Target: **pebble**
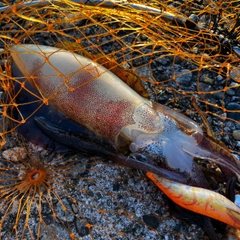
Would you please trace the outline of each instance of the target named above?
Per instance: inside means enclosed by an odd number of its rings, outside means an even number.
[[[230,96],[234,96],[235,95],[235,91],[233,89],[229,88],[226,92],[226,94]]]
[[[177,75],[176,80],[179,84],[186,86],[189,86],[190,84],[191,79],[192,81],[192,74],[193,76],[192,72],[186,69],[181,70]]]
[[[233,50],[240,58],[240,48],[237,46],[233,46]]]
[[[233,134],[234,139],[239,140],[240,140],[240,130],[235,130],[234,129]]]
[[[201,80],[203,80],[201,81],[207,84],[212,85],[214,81],[215,80],[205,75],[203,75]]]
[[[2,156],[5,158],[3,159],[10,160],[16,162],[21,161],[25,159],[27,155],[26,149],[21,147],[14,147],[14,148],[3,151]]]
[[[211,91],[211,86],[208,84],[201,82],[199,84],[199,90],[202,92],[207,92]]]
[[[224,78],[220,75],[218,75],[216,79],[219,81],[220,81]]]
[[[154,229],[157,229],[159,225],[160,224],[158,218],[157,220],[156,216],[152,215],[143,215],[143,221],[149,226]]]
[[[230,74],[231,78],[237,82],[240,82],[240,70],[237,68],[233,68],[230,72]]]
[[[227,117],[235,120],[240,121],[240,111],[238,112],[227,112]],[[228,110],[240,110],[240,104],[236,103],[229,103],[226,108]]]
[[[166,103],[168,101],[169,97],[168,95],[163,93],[164,94],[159,94],[158,97],[158,102],[162,104]]]
[[[214,94],[213,95],[215,99],[223,99],[224,93],[222,92],[218,92]]]

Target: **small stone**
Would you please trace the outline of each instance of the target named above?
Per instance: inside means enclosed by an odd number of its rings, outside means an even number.
[[[78,212],[78,210],[75,204],[72,204],[71,206],[74,213],[77,214]]]
[[[218,93],[214,93],[213,96],[215,99],[223,99],[223,94],[224,96],[223,92],[216,92]]]
[[[233,134],[233,136],[236,140],[240,140],[240,130],[234,130],[232,136]]]
[[[220,75],[218,75],[216,79],[219,81],[220,81],[224,78]]]
[[[233,110],[234,111],[231,112],[227,112],[227,117],[235,120],[240,121],[240,111],[239,111],[240,109],[240,104],[236,103],[229,103],[226,108],[228,110]],[[238,110],[238,112],[234,112],[235,109],[236,110]]]
[[[119,191],[120,187],[120,186],[119,182],[116,182],[116,180],[113,184],[113,191]]]
[[[143,215],[143,220],[146,224],[154,229],[157,229],[159,225],[159,220],[153,215]]]
[[[203,92],[207,92],[211,91],[211,86],[208,84],[201,82],[200,82],[198,87],[199,91]]]
[[[237,68],[233,68],[230,72],[230,74],[231,78],[237,82],[240,82],[240,70]]]
[[[229,88],[226,92],[226,94],[230,96],[234,96],[235,95],[235,91],[234,90],[230,88],[230,90]]]
[[[14,148],[6,150],[2,153],[2,157],[3,155],[4,159],[9,160],[16,162],[20,162],[26,158],[27,152],[26,154],[26,149],[24,148],[18,147],[14,147]]]
[[[237,102],[240,98],[240,97],[239,97],[235,95],[236,96],[232,96],[231,101],[232,102]],[[240,95],[240,94],[239,93],[239,95]]]
[[[181,71],[177,74],[176,81],[180,84],[181,84],[185,86],[189,86],[190,84],[191,79],[192,81],[192,74],[193,76],[192,72],[186,69],[185,69]]]
[[[166,103],[168,101],[169,97],[167,94],[160,94],[158,97],[158,102],[162,104]]]
[[[238,87],[239,84],[235,82],[231,82],[229,86],[232,87]]]
[[[204,75],[201,80],[203,80],[201,81],[207,84],[212,85],[214,81],[214,79],[207,77],[209,76]]]
[[[240,58],[240,48],[237,46],[233,46],[233,50]]]
[[[89,230],[83,222],[77,221],[76,222],[76,228],[79,235],[81,237],[87,236],[89,234]]]

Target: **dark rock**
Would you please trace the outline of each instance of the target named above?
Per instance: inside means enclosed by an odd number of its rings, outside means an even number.
[[[230,88],[230,90],[229,88],[226,92],[226,94],[230,96],[234,96],[235,95],[235,91],[234,90]]]
[[[214,81],[215,80],[205,75],[203,75],[201,79],[201,81],[207,84],[212,85]]]
[[[157,220],[156,216],[152,215],[143,215],[143,220],[146,224],[154,229],[157,229],[159,225],[160,224],[158,218]]]
[[[184,69],[178,73],[176,79],[176,81],[180,84],[185,86],[189,86],[192,79],[192,74],[193,76],[192,72],[186,69]]]
[[[215,99],[223,99],[224,93],[222,92],[216,92],[218,93],[214,93],[213,96]]]
[[[199,87],[198,86],[199,91],[204,92],[210,92],[212,88],[211,87],[209,84],[204,83],[200,82]]]
[[[234,130],[233,132],[233,136],[236,140],[240,140],[240,130]]]
[[[113,185],[113,191],[119,191],[120,187],[120,184],[118,182],[114,182]]]
[[[85,225],[85,224],[79,221],[76,221],[76,228],[78,233],[80,237],[83,237],[89,234],[89,230]]]
[[[234,110],[239,110],[239,112],[227,112],[227,117],[235,120],[240,121],[240,104],[236,103],[229,103],[226,108],[228,110],[232,110],[236,111]]]

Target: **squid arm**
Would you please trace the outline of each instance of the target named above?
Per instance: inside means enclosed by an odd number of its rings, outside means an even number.
[[[238,207],[232,202],[220,194],[206,189],[205,188],[204,192],[202,188],[194,187],[183,184],[166,179],[159,176],[155,174],[148,172],[146,175],[157,185],[159,189],[165,193],[169,198],[180,206],[184,208],[192,211],[221,221],[233,227],[240,229],[240,208]]]
[[[56,141],[69,146],[74,149],[78,151],[85,152],[93,154],[97,154],[101,156],[105,157],[110,160],[131,168],[141,170],[146,172],[147,171],[154,173],[166,178],[183,183],[187,184],[189,180],[184,177],[180,174],[161,168],[157,166],[149,159],[144,162],[139,160],[133,156],[126,157],[126,156],[120,154],[113,150],[114,148],[105,147],[101,144],[96,142],[95,143],[91,141],[84,139],[78,134],[61,129],[57,126],[55,126],[47,121],[44,117],[35,117],[34,119],[39,128],[47,135]]]
[[[188,136],[188,140],[180,134],[179,137],[179,143],[183,151],[187,153],[191,156],[200,159],[206,159],[211,161],[223,167],[227,177],[230,177],[234,172],[239,178],[239,171],[240,167],[239,162],[229,151],[223,144],[219,144],[219,142],[210,137],[204,135],[199,125],[185,116],[167,107],[154,102],[153,103],[153,108],[156,110],[165,114],[165,119],[167,115],[172,119],[177,122],[179,127],[181,131],[180,133],[185,133],[185,136]]]

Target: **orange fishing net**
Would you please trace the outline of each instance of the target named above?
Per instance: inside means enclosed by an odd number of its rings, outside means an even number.
[[[2,127],[1,132],[3,151],[1,158],[0,185],[1,201],[0,230],[2,238],[33,239],[39,238],[48,239],[60,238],[73,239],[77,238],[90,239],[159,239],[168,234],[171,239],[175,237],[192,237],[193,231],[199,240],[203,233],[193,226],[186,230],[178,221],[168,216],[167,211],[163,206],[161,195],[141,173],[115,165],[110,165],[97,158],[50,156],[46,153],[41,153],[19,141],[22,148],[5,149],[13,145],[14,138],[9,136],[20,124],[24,124],[36,109],[26,117],[14,118],[13,111],[21,113],[15,99],[14,82],[18,81],[11,76],[10,57],[8,49],[14,44],[39,44],[58,47],[83,55],[101,64],[117,75],[143,96],[167,105],[184,113],[201,124],[203,128],[227,145],[231,152],[239,156],[240,150],[240,34],[239,17],[240,1],[145,1],[101,2],[93,4],[93,2],[80,3],[64,0],[66,1],[38,1],[25,4],[20,2],[13,5],[7,1],[0,8],[1,85],[3,96],[1,102]],[[44,99],[37,99],[44,106]],[[19,91],[25,88],[23,84]]]

